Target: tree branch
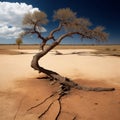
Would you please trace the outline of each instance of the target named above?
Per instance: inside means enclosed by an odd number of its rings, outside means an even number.
[[[61,30],[62,26],[61,22],[58,27],[59,28],[57,28],[52,31],[51,31],[49,36],[53,36],[54,33]]]
[[[48,37],[46,37],[46,40],[54,39],[52,40],[56,41],[55,36],[54,38],[54,33],[55,33],[61,30],[63,25],[60,23],[58,27],[51,31]]]
[[[65,34],[64,34],[57,39],[58,44],[59,43],[65,38],[76,34],[82,36],[84,38],[90,38],[91,40],[91,36],[86,34],[84,34],[80,32],[69,32]]]
[[[38,20],[34,25],[34,32],[32,33],[36,33],[38,36],[38,38],[43,39],[41,40],[45,41],[45,39],[41,34],[41,33],[36,30],[37,26],[37,25],[39,22]]]

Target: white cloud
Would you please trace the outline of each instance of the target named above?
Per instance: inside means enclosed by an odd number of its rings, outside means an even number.
[[[15,2],[17,3],[4,2],[0,2],[0,37],[7,38],[16,38],[18,35],[22,30],[22,21],[24,14],[28,12],[32,12],[36,10],[40,10],[37,8],[33,8],[33,6],[32,5],[28,5],[25,3],[19,3]]]
[[[14,26],[10,27],[6,25],[5,25],[1,27],[0,30],[0,37],[1,37],[5,38],[3,37],[8,38],[12,38],[10,37],[15,38],[16,38],[21,31],[22,31],[20,27],[18,27]]]

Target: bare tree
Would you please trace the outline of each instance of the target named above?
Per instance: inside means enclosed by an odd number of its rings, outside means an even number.
[[[23,43],[22,38],[21,39],[20,37],[16,39],[16,44],[18,45],[18,49],[20,49],[20,45]]]
[[[54,17],[54,21],[58,21],[58,27],[52,30],[47,37],[42,36],[42,32],[43,26],[47,24],[48,22],[47,16],[46,13],[39,11],[35,11],[32,13],[28,13],[24,16],[23,23],[23,24],[27,26],[27,27],[22,35],[22,36],[28,34],[36,34],[41,41],[40,48],[41,46],[41,51],[35,55],[34,55],[32,60],[31,62],[31,66],[33,69],[43,73],[47,75],[51,80],[55,80],[60,86],[59,96],[61,96],[57,99],[59,102],[60,108],[61,110],[61,104],[60,100],[63,95],[64,95],[73,88],[81,90],[92,91],[112,91],[116,89],[112,88],[98,88],[100,87],[94,88],[83,86],[82,86],[78,84],[66,77],[64,77],[53,71],[41,67],[38,61],[50,51],[54,48],[59,45],[64,38],[73,36],[74,35],[78,35],[82,40],[83,38],[90,39],[94,39],[98,41],[103,41],[107,40],[108,36],[109,35],[105,32],[104,31],[104,27],[100,26],[95,27],[97,28],[91,29],[90,28],[90,27],[92,24],[88,19],[84,18],[78,18],[76,13],[71,10],[72,9],[66,8],[62,8],[64,9],[60,9],[54,12],[53,19]],[[45,47],[47,42],[50,40],[53,40],[51,44],[49,46]],[[63,34],[57,37],[54,35],[57,34],[62,31]],[[56,115],[56,120],[57,120],[61,111],[60,110],[57,116]],[[45,112],[48,110],[53,103],[52,103]],[[51,97],[55,95],[51,95],[51,96],[46,99],[46,100]],[[33,109],[34,107],[30,108]]]

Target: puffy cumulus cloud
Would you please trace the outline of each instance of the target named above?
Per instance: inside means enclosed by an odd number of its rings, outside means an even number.
[[[34,12],[36,9],[37,11],[40,9],[36,8],[32,8],[34,7],[32,5],[28,5],[25,3],[19,3],[15,2],[17,3],[4,2],[0,2],[0,37],[7,38],[16,38],[18,35],[22,30],[22,23],[23,15],[24,17],[25,13],[30,12]]]
[[[22,29],[20,27],[12,26],[10,27],[6,25],[5,25],[1,27],[0,30],[0,37],[6,38],[6,39],[11,38],[15,38],[19,35],[18,34],[22,32]]]

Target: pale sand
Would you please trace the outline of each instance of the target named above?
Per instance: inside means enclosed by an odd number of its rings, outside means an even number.
[[[51,52],[43,58],[42,58],[40,63],[44,67],[55,71],[61,74],[61,75],[69,77],[84,85],[95,86],[111,87],[115,87],[117,91],[111,92],[101,92],[101,93],[72,90],[70,95],[64,97],[62,101],[63,108],[62,111],[63,111],[60,117],[60,120],[71,120],[74,115],[78,117],[77,120],[120,120],[120,94],[120,57],[102,56],[95,56],[89,52],[95,50],[58,50],[67,55],[54,55],[55,51]],[[0,113],[0,120],[37,120],[38,115],[46,108],[46,104],[38,107],[28,112],[26,110],[32,106],[38,103],[48,96],[59,87],[56,84],[54,87],[50,85],[48,81],[35,79],[35,77],[40,75],[37,72],[30,68],[30,64],[32,57],[37,51],[33,51],[25,50],[28,54],[16,55],[0,55]],[[57,101],[46,115],[42,118],[45,120],[54,120],[55,115],[58,109]],[[77,52],[85,52],[80,55],[72,54],[68,54],[76,51]]]
[[[35,74],[35,72],[31,69],[30,64],[32,58],[32,54],[30,55],[0,55],[0,90],[2,89],[6,89],[13,86],[13,81],[17,79],[21,79],[28,78]]]

